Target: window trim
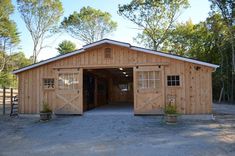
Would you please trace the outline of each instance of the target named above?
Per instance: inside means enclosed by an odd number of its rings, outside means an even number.
[[[137,71],[137,92],[145,93],[150,92],[160,92],[162,88],[162,84],[161,80],[162,78],[161,74],[162,74],[160,70],[142,70],[144,71],[140,70],[142,71]],[[141,88],[139,87],[139,83],[140,79],[139,81],[138,76],[139,72],[159,72],[159,76],[157,79],[155,74],[154,73],[155,78],[153,79],[143,79],[149,81],[151,80],[158,81],[159,81],[159,88]]]
[[[64,88],[64,86],[63,84],[63,88],[59,88],[61,87],[59,83],[60,83],[60,74],[64,74],[62,75],[68,74],[66,75],[71,74],[72,74],[73,77],[76,73],[77,76],[79,76],[79,73],[77,72],[65,72],[67,71],[58,73],[57,88],[57,90],[64,91],[72,91],[80,89],[79,88],[79,83],[81,83],[78,77],[77,80],[78,80],[77,85],[78,85],[77,88],[74,88],[74,84],[75,85],[74,83],[72,88],[71,88],[67,87],[69,88]]]
[[[56,79],[53,77],[46,77],[42,78],[42,86],[43,90],[49,91],[50,90],[55,90],[56,86],[56,82],[55,84]],[[44,85],[45,87],[44,82],[46,79],[53,79],[54,83],[54,88],[48,88],[44,87]]]
[[[182,86],[182,81],[181,77],[183,77],[179,74],[168,74],[170,75],[166,75],[166,86],[170,88],[181,88]],[[181,84],[177,85],[171,86],[173,85],[169,86],[168,83],[168,76],[179,76],[179,83]]]

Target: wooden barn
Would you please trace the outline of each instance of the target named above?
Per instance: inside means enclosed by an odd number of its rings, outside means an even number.
[[[81,49],[62,55],[57,56],[23,68],[13,71],[18,77],[19,107],[19,112],[32,114],[40,112],[43,102],[49,103],[55,114],[82,114],[86,111],[93,108],[114,103],[127,103],[132,105],[134,115],[143,114],[161,114],[166,104],[170,102],[176,105],[179,113],[184,114],[210,114],[212,107],[212,73],[219,66],[197,60],[134,46],[127,43],[106,39],[105,39],[83,46]]]

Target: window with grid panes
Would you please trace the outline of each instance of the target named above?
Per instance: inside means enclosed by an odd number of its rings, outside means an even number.
[[[170,86],[180,86],[180,76],[178,75],[168,75],[167,78],[167,85]]]
[[[54,89],[54,79],[52,78],[46,78],[44,79],[43,80],[43,85],[44,89]]]
[[[158,71],[139,71],[138,74],[138,88],[141,89],[159,89],[160,87],[160,72]]]
[[[58,88],[61,90],[69,90],[78,89],[79,80],[78,79],[78,75],[79,77],[78,73],[61,73],[60,75],[59,73]]]

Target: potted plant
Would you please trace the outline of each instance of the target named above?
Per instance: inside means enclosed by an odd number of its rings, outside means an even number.
[[[40,120],[45,121],[46,121],[50,120],[52,115],[52,111],[49,105],[45,102],[43,102],[43,108],[40,112]]]
[[[175,105],[167,104],[164,111],[165,113],[165,117],[166,123],[171,123],[169,124],[173,123],[177,123],[177,115],[178,117],[177,109]]]

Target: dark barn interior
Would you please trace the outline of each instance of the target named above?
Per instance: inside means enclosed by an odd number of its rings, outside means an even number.
[[[106,69],[86,69],[84,70],[83,81],[83,110],[86,111],[99,107],[104,107],[115,108],[119,109],[122,107],[133,107],[134,100],[133,95],[133,68],[108,68]]]

